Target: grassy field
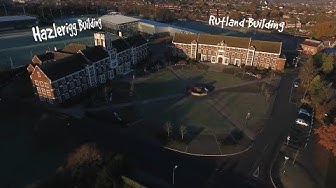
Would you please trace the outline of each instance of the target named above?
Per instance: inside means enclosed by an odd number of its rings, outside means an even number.
[[[213,71],[202,70],[193,68],[191,69],[182,69],[176,70],[176,73],[190,80],[195,83],[206,83],[211,85],[215,87],[216,88],[220,88],[227,87],[246,82],[246,80],[242,80],[242,79],[238,77],[234,77],[233,75],[221,72],[211,72]]]
[[[152,73],[148,79],[147,79],[143,82],[134,84],[134,92],[138,100],[148,99],[153,98],[171,95],[174,94],[181,93],[185,91],[185,84],[177,78],[174,74],[167,70],[161,70],[160,72]]]
[[[163,128],[165,122],[171,122],[171,123],[175,130],[178,130],[181,125],[188,127],[188,132],[192,134],[224,134],[229,132],[235,127],[227,118],[223,116],[219,113],[203,100],[195,97],[187,97],[180,100],[165,102],[158,103],[142,106],[139,110],[143,118],[149,122],[154,128],[159,130]]]

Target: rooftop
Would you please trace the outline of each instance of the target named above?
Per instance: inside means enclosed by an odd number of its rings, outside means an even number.
[[[252,40],[251,42],[251,46],[254,46],[256,50],[256,51],[265,52],[275,53],[280,54],[281,52],[282,43],[280,42],[265,41],[257,40]]]
[[[40,66],[41,70],[47,75],[49,79],[54,80],[60,79],[61,78],[78,71],[82,70],[85,65],[91,63],[87,61],[87,59],[81,54],[75,54],[61,59],[44,63]]]
[[[180,43],[185,43],[189,44],[193,41],[197,41],[198,37],[198,35],[196,34],[188,34],[180,33],[176,33],[174,37],[173,38],[173,42]]]
[[[106,22],[114,24],[121,24],[135,22],[139,21],[140,20],[132,17],[121,15],[103,15],[105,16],[100,17],[103,22]]]
[[[61,50],[61,52],[74,54],[78,52],[79,50],[83,50],[89,47],[86,47],[88,46],[81,44],[71,43],[67,45]]]
[[[0,18],[0,22],[4,22],[17,21],[32,20],[38,20],[34,17],[30,16],[1,16]]]
[[[82,53],[86,58],[92,62],[96,62],[109,57],[109,55],[107,51],[106,52],[102,46],[92,46],[94,47],[90,47],[80,51],[82,52]]]

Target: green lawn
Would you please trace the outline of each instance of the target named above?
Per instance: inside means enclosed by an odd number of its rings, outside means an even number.
[[[194,68],[190,69],[182,69],[176,70],[177,73],[194,82],[199,83],[207,83],[212,85],[216,88],[220,88],[227,87],[246,82],[246,80],[242,80],[242,79],[238,77],[234,77],[233,75],[221,72],[217,72],[202,70]]]
[[[216,107],[222,109],[231,117],[241,124],[245,123],[246,116],[249,111],[251,113],[251,117],[248,121],[248,127],[256,131],[261,128],[267,119],[272,109],[273,104],[274,96],[271,97],[267,103],[264,96],[258,93],[232,92],[221,92],[214,95],[212,99],[215,101]]]
[[[179,100],[150,104],[143,106],[139,110],[143,117],[152,125],[154,129],[163,129],[164,122],[171,122],[173,127],[177,130],[181,125],[188,126],[188,133],[214,134],[212,133],[220,134],[224,134],[229,132],[235,127],[227,118],[223,116],[209,105],[206,101],[199,98],[193,97],[189,97]]]
[[[171,95],[174,94],[185,92],[185,88],[186,86],[183,81],[179,80],[174,74],[167,70],[161,70],[161,71],[154,73],[152,73],[148,79],[143,82],[134,84],[134,92],[137,99],[140,100],[153,98]]]

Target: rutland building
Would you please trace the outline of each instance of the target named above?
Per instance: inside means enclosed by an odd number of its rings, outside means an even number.
[[[174,53],[178,56],[187,57],[205,62],[217,63],[225,65],[229,65],[230,64],[239,66],[244,65],[257,67],[266,69],[270,68],[274,70],[283,70],[284,68],[286,59],[282,58],[281,55],[282,43],[280,42],[267,41],[255,40],[251,38],[204,34],[188,34],[176,33],[173,39],[173,43],[175,47]]]

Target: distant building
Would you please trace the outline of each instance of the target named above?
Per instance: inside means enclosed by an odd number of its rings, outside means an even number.
[[[300,52],[301,50],[303,54],[308,55],[314,55],[318,52],[324,48],[324,46],[322,42],[318,40],[309,39],[305,39],[305,42],[304,40],[302,44],[301,42],[301,47]]]
[[[103,27],[111,33],[112,33],[120,37],[131,36],[138,34],[138,27],[139,19],[138,19],[131,17],[118,14],[115,14],[111,15],[105,15],[99,18],[102,20]]]
[[[4,30],[8,30],[19,29],[28,28],[37,25],[37,20],[35,17],[27,16],[3,16],[1,17],[0,18],[0,31]]]
[[[148,42],[140,35],[124,39],[122,38],[113,41],[111,34],[99,32],[94,34],[95,46],[91,47],[78,44],[70,44],[61,50],[50,52],[40,55],[36,55],[32,58],[32,62],[27,68],[36,94],[41,101],[45,101],[53,104],[62,102],[81,94],[87,90],[104,84],[109,80],[113,80],[116,74],[124,75],[131,71],[131,66],[146,58],[148,54]]]
[[[213,63],[219,63],[225,65],[231,64],[240,66],[243,65],[253,66],[263,68],[270,68],[276,70],[283,70],[286,59],[280,57],[281,54],[282,42],[276,42],[256,40],[249,38],[227,36],[202,34],[176,34],[173,39],[173,43],[176,47],[175,54],[179,56],[183,56]]]

